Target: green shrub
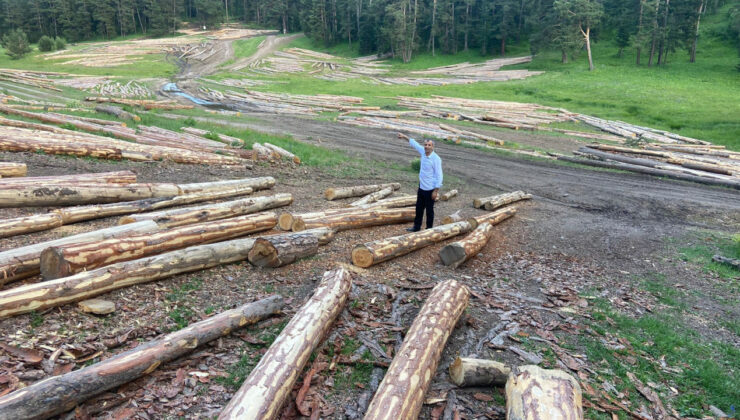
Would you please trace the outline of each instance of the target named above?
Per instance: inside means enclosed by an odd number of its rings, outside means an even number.
[[[3,36],[1,42],[7,54],[13,59],[19,59],[30,52],[31,52],[31,48],[26,33],[19,29],[16,29]]]
[[[420,166],[421,162],[419,158],[417,158],[411,161],[411,166],[412,170],[417,172],[420,170]]]
[[[66,49],[67,44],[65,39],[60,37],[57,37],[55,40],[55,49],[58,50],[62,50]]]
[[[45,35],[39,39],[38,43],[38,47],[39,51],[43,52],[47,52],[52,51],[55,49],[55,41],[51,38]]]

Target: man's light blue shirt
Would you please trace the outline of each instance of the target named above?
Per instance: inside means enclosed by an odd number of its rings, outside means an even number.
[[[443,180],[443,176],[441,158],[434,152],[427,156],[423,146],[421,145],[413,139],[409,139],[409,143],[413,148],[419,152],[421,162],[419,175],[420,189],[427,191],[441,188]]]

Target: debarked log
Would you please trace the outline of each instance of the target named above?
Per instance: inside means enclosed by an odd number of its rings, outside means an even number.
[[[81,244],[70,244],[46,248],[41,254],[40,264],[42,277],[47,280],[65,277],[84,270],[89,270],[123,261],[128,261],[195,245],[222,241],[253,233],[272,229],[277,223],[276,213],[261,213],[253,215],[248,215],[211,222],[189,225],[156,232]]]
[[[134,184],[137,180],[137,175],[129,170],[121,171],[97,173],[88,173],[68,175],[54,176],[27,177],[12,179],[4,179],[0,180],[0,188],[25,185],[28,186],[48,186],[52,185],[69,186],[73,187],[77,183],[86,184]]]
[[[490,211],[499,208],[508,204],[522,200],[530,199],[532,196],[522,191],[517,191],[509,193],[501,194],[493,196],[475,199],[472,204],[476,208],[484,208]]]
[[[0,220],[0,238],[12,236],[20,234],[46,230],[61,226],[63,225],[63,219],[59,214],[53,213],[41,214],[21,217],[10,219]]]
[[[517,210],[513,209],[502,209],[494,216],[487,216],[486,220],[478,225],[468,236],[458,241],[446,245],[440,249],[439,254],[440,258],[445,266],[451,266],[455,268],[479,253],[482,248],[489,242],[494,230],[493,226],[513,216]]]
[[[0,411],[5,419],[41,419],[50,417],[72,409],[77,405],[98,394],[117,387],[150,373],[162,364],[175,359],[219,337],[224,336],[241,327],[253,324],[280,311],[285,303],[281,296],[272,296],[221,313],[155,340],[149,342],[95,364],[58,376],[54,376],[21,389],[0,398]]]
[[[349,205],[353,207],[358,207],[376,202],[389,196],[393,193],[393,188],[388,187],[383,189],[369,194],[365,196],[361,199],[354,202]]]
[[[95,242],[105,239],[125,236],[140,233],[153,232],[159,229],[156,223],[148,221],[122,226],[118,226],[79,234],[59,239],[0,252],[0,286],[6,283],[35,275],[40,272],[40,256],[43,250],[49,247],[73,243]]]
[[[391,209],[376,209],[362,210],[358,212],[337,213],[312,217],[295,217],[292,226],[292,231],[300,231],[320,227],[329,227],[338,231],[363,228],[373,226],[386,225],[409,222],[413,220],[415,215],[415,208],[393,208]]]
[[[58,155],[69,155],[83,157],[93,157],[102,159],[119,160],[126,158],[131,158],[122,150],[114,146],[106,146],[91,144],[62,143],[54,141],[50,141],[39,139],[33,141],[26,139],[16,139],[9,137],[0,137],[0,151],[19,152],[36,152],[40,151],[47,154]],[[152,160],[151,157],[142,156],[138,160]]]
[[[26,176],[27,172],[27,165],[23,163],[11,162],[0,162],[0,178],[11,177],[22,177]]]
[[[274,268],[289,264],[301,258],[315,255],[318,251],[319,243],[317,237],[311,234],[293,233],[260,238],[256,239],[255,243],[250,252],[248,258],[250,263],[259,267],[267,267]]]
[[[95,111],[115,116],[118,118],[126,120],[141,121],[140,117],[115,106],[103,104],[100,104],[95,107]]]
[[[351,276],[345,269],[341,268],[325,273],[322,280],[311,297],[293,317],[267,351],[220,415],[218,419],[260,419],[265,420],[277,418],[293,387],[312,353],[330,329],[334,321],[344,308],[351,289]]]
[[[366,185],[359,186],[335,188],[328,188],[324,194],[325,198],[330,201],[338,199],[362,196],[390,187],[396,190],[400,189],[400,183],[390,183],[386,184]]]
[[[527,365],[514,368],[509,376],[505,388],[507,407],[506,420],[522,420],[542,418],[555,419],[583,420],[582,395],[578,382],[570,375],[560,370],[546,370],[534,365]]]
[[[458,194],[458,190],[457,189],[453,189],[444,193],[439,196],[439,200],[443,201],[447,201],[452,198],[456,196]]]
[[[174,196],[182,194],[180,188],[175,184],[110,184],[82,183],[73,185],[28,185],[10,186],[0,189],[0,207],[21,207],[34,206],[38,207],[72,205],[99,203],[107,203],[121,201],[131,201],[145,198]]]
[[[459,318],[467,306],[470,293],[467,287],[454,280],[447,280],[435,286],[407,333],[399,350],[392,362],[368,408],[365,420],[410,420],[418,418],[424,399],[425,394],[435,374],[438,363],[447,341]]]
[[[353,248],[351,257],[353,264],[362,268],[366,268],[384,261],[404,255],[432,244],[471,231],[474,227],[470,221],[461,221],[399,236],[389,238],[358,245]]]
[[[511,368],[500,362],[485,359],[465,358],[457,357],[449,367],[449,374],[452,382],[459,387],[475,387],[502,386],[506,384]]]

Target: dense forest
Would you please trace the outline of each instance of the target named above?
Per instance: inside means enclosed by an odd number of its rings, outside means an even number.
[[[448,54],[473,49],[483,54],[504,54],[511,43],[527,42],[533,53],[546,48],[561,51],[563,61],[584,48],[590,57],[590,44],[608,38],[621,49],[634,48],[637,64],[659,65],[666,62],[668,56],[678,51],[686,51],[691,61],[695,60],[696,44],[702,17],[716,12],[728,13],[727,28],[721,35],[740,46],[740,3],[726,8],[727,0],[94,0],[0,0],[0,34],[21,28],[33,43],[44,35],[78,41],[141,34],[158,36],[172,33],[185,24],[212,27],[224,22],[241,22],[285,32],[304,31],[307,35],[328,45],[340,42],[357,43],[361,54],[389,53],[408,62],[417,51]]]

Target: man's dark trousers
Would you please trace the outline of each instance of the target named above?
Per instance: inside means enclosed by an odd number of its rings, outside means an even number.
[[[416,231],[420,230],[424,213],[426,210],[426,229],[432,228],[434,217],[434,201],[432,197],[433,190],[423,190],[419,188],[417,193],[416,210],[413,229]]]

